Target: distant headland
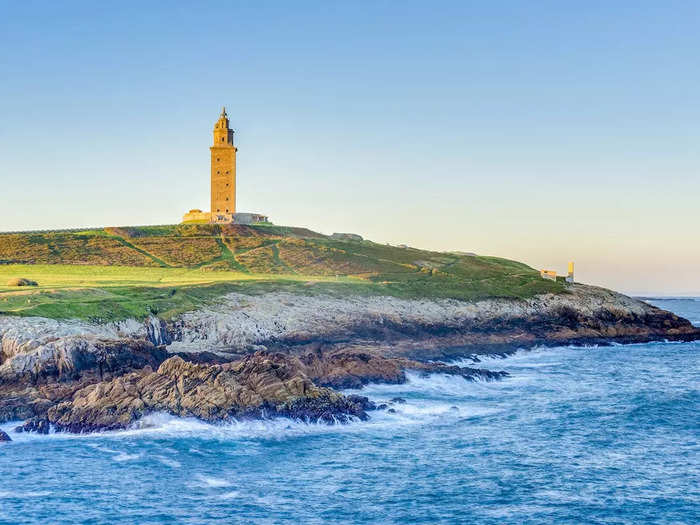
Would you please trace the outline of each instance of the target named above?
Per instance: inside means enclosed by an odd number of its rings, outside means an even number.
[[[138,424],[142,417],[158,411],[215,422],[239,418],[286,417],[332,423],[367,418],[370,411],[392,408],[372,404],[366,397],[338,393],[335,388],[361,387],[369,382],[405,383],[407,371],[438,372],[468,379],[497,380],[506,376],[503,372],[454,365],[439,361],[467,357],[477,364],[481,354],[503,354],[538,345],[631,343],[660,339],[683,340],[700,339],[700,330],[686,320],[644,302],[603,288],[574,283],[572,262],[565,278],[548,269],[540,272],[520,262],[466,252],[440,252],[376,243],[350,232],[326,235],[304,228],[273,225],[262,213],[239,213],[236,207],[236,148],[225,108],[215,125],[211,157],[211,211],[190,210],[180,224],[0,233],[0,422],[24,419],[18,431],[45,432],[51,431],[86,432],[123,429]]]

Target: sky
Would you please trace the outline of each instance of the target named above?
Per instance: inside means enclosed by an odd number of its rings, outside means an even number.
[[[0,0],[0,231],[70,227],[177,223],[189,208],[209,209],[209,154],[213,125],[225,104],[236,133],[238,210],[268,214],[275,224],[305,226],[324,233],[353,232],[375,241],[436,250],[458,250],[505,257],[565,273],[568,260],[576,261],[576,280],[635,294],[700,295],[700,3],[693,1],[509,2],[505,1],[245,2],[46,2]]]

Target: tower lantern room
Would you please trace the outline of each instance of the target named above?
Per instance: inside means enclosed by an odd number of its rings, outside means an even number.
[[[229,126],[229,121],[228,116],[224,107],[219,118],[214,127],[214,146],[222,146],[224,145],[233,146],[233,130]]]

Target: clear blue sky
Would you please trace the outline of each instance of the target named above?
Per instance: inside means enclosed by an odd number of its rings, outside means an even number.
[[[376,240],[442,250],[465,250],[508,257],[564,272],[568,259],[576,260],[579,279],[636,293],[700,293],[700,2],[212,2],[0,2],[0,230],[102,225],[174,223],[188,208],[207,208],[211,128],[224,104],[238,133],[238,209],[267,213],[275,223],[307,226],[325,232],[352,231]]]

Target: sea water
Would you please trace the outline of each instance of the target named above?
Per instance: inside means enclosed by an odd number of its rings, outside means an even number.
[[[378,403],[401,397],[407,402],[393,404],[396,413],[372,412],[370,421],[331,426],[282,420],[234,423],[218,426],[156,414],[149,418],[150,428],[96,435],[29,435],[12,433],[13,424],[1,425],[15,441],[0,446],[0,522],[5,523],[600,523],[700,523],[700,376],[700,343],[659,343],[604,347],[530,349],[505,359],[487,358],[478,366],[509,371],[511,377],[499,382],[468,382],[458,377],[410,375],[406,385],[372,385],[360,391]],[[700,323],[700,300],[652,300]]]

